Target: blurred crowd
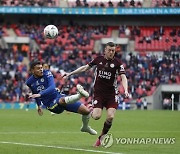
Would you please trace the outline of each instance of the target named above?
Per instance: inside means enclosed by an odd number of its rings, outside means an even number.
[[[178,0],[152,0],[152,7],[179,7],[180,5],[180,1]]]
[[[58,0],[1,0],[0,3],[0,5],[5,6],[29,6],[42,7],[46,7],[57,6],[58,2]]]
[[[102,8],[109,7],[142,7],[142,0],[102,0],[98,1],[90,0],[69,0],[68,3],[69,1],[69,6],[74,7],[98,7]]]
[[[68,7],[98,7],[102,8],[109,7],[139,7],[143,7],[144,0],[99,0],[100,1],[93,0],[67,0]],[[45,7],[60,7],[58,6],[64,7],[63,5],[61,6],[61,1],[59,0],[1,0],[0,3],[1,6],[26,6]],[[180,5],[180,4],[179,0],[151,0],[151,5],[148,7],[179,7]]]
[[[152,55],[146,54],[145,56],[135,55],[131,53],[124,59],[122,59],[124,65],[126,69],[126,74],[128,78],[129,84],[129,91],[131,95],[131,99],[133,99],[149,95],[151,95],[159,84],[163,83],[170,84],[177,83],[175,84],[180,84],[180,59],[179,54],[172,54],[168,56],[159,57]],[[88,52],[84,51],[75,53],[71,52],[64,51],[57,57],[47,55],[40,60],[44,61],[51,65],[50,69],[53,73],[55,77],[56,86],[61,90],[66,89],[66,94],[76,93],[76,87],[77,83],[82,84],[92,95],[92,90],[94,75],[91,71],[77,75],[72,76],[71,80],[65,81],[61,78],[64,72],[68,72],[73,70],[82,65],[86,64],[99,54],[92,52]],[[3,50],[5,49],[0,49],[0,86],[0,95],[1,101],[24,101],[23,94],[24,90],[24,83],[28,76],[28,70],[27,66],[22,63],[24,57],[21,50],[15,53],[13,49]],[[119,92],[123,95],[123,88],[120,82],[120,77],[118,77],[119,88]],[[48,48],[49,52],[51,52],[52,48]],[[82,101],[90,101],[91,97],[87,100]],[[122,55],[117,54],[118,58]]]
[[[96,52],[93,50],[94,44],[90,47],[90,42],[105,37],[110,37],[112,30],[112,26],[93,26],[79,25],[71,23],[67,26],[62,26],[58,27],[59,31],[59,35],[57,39],[51,40],[44,39],[43,34],[43,25],[32,25],[24,24],[10,25],[10,26],[18,36],[27,36],[36,41],[40,48],[38,49],[34,49],[30,46],[26,44],[19,46],[15,44],[9,47],[9,49],[0,49],[0,97],[1,101],[11,101],[13,102],[18,101],[23,102],[24,100],[23,94],[25,93],[24,83],[29,74],[28,67],[24,62],[24,58],[31,60],[35,58],[47,63],[51,66],[50,69],[53,73],[55,77],[56,86],[67,94],[71,94],[76,92],[76,86],[79,82],[88,90],[92,97],[92,91],[94,76],[93,71],[88,72],[73,76],[71,79],[65,82],[62,78],[63,72],[69,72],[76,69],[76,68],[86,64],[98,55],[103,53],[102,49]],[[117,47],[117,56],[121,58],[125,68],[129,83],[129,91],[131,95],[131,99],[141,98],[142,97],[152,95],[158,85],[162,83],[171,84],[175,83],[180,85],[180,61],[179,52],[172,52],[171,49],[162,56],[157,56],[149,54],[146,52],[141,52],[136,55],[132,52],[125,56],[122,56],[123,50]],[[132,40],[143,34],[141,27],[134,26],[136,27],[119,26],[119,35],[122,36],[128,37]],[[118,77],[118,89],[121,95],[123,92],[123,88],[120,82],[122,78]],[[175,34],[173,27],[168,35],[173,37],[177,35],[179,37],[178,30]],[[161,35],[161,27],[157,33]],[[90,101],[91,97],[87,100],[82,101]]]

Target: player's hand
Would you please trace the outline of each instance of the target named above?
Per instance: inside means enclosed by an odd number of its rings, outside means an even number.
[[[129,98],[129,94],[128,91],[126,91],[124,92],[125,98]]]
[[[37,98],[42,96],[39,94],[33,94],[28,96],[30,97],[28,98]]]
[[[32,93],[28,93],[26,94],[28,97],[32,95]]]
[[[37,109],[39,116],[41,116],[43,115],[43,110],[39,107],[38,106],[38,111]]]
[[[70,73],[66,73],[64,74],[63,74],[62,78],[66,80],[67,80],[70,75]]]

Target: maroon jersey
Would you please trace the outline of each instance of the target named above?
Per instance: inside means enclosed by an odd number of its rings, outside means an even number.
[[[94,93],[98,94],[102,94],[105,96],[114,94],[112,95],[114,95],[116,90],[117,90],[117,76],[120,74],[125,74],[125,70],[120,60],[121,59],[115,58],[111,60],[108,60],[103,57],[105,56],[98,56],[98,57],[91,61],[88,65],[91,67],[96,66],[95,77]]]

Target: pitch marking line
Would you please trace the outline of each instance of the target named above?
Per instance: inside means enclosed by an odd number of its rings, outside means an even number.
[[[53,134],[62,134],[60,133],[65,134],[79,134],[83,133],[79,131],[77,132],[60,131],[58,132],[53,131],[55,132],[0,132],[0,135],[3,134],[1,135],[5,134],[3,135],[8,134],[6,135],[11,134],[48,134],[46,133]],[[172,132],[176,133],[180,133],[180,131],[176,131],[172,130],[173,131],[123,131],[123,132],[138,133],[160,133],[158,132],[165,133],[172,133]],[[115,131],[114,131],[115,133],[117,132]]]
[[[62,131],[64,132],[58,131],[60,132],[0,132],[0,134],[48,134],[46,133],[53,134],[62,134],[60,133],[65,134],[82,134],[82,132],[78,131],[80,132],[70,132],[66,131],[68,132],[64,131],[66,132]]]
[[[68,150],[81,151],[88,152],[97,153],[112,154],[122,154],[124,153],[119,153],[104,151],[93,150],[87,149],[76,148],[66,147],[58,146],[44,145],[36,144],[22,143],[12,142],[0,141],[1,144],[8,144],[19,145],[26,146],[41,147],[49,148],[62,149]]]

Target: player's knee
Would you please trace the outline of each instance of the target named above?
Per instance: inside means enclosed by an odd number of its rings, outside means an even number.
[[[98,114],[94,115],[92,113],[92,118],[95,120],[99,120],[101,117],[102,116]]]
[[[91,111],[87,108],[85,108],[82,113],[84,115],[88,115],[90,112]]]
[[[79,113],[83,115],[87,115],[91,112],[90,111],[86,106],[82,105],[81,105],[78,110],[78,114]]]

